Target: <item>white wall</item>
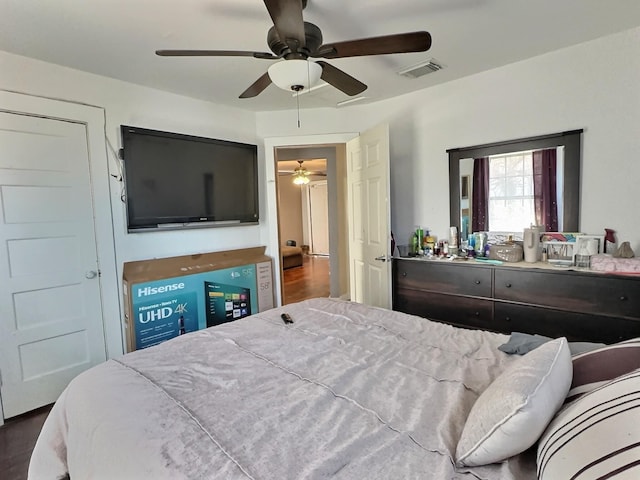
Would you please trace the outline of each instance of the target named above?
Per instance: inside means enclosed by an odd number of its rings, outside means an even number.
[[[429,227],[439,237],[446,235],[449,221],[447,149],[584,128],[580,228],[585,233],[604,234],[604,227],[616,229],[618,241],[629,241],[636,254],[640,256],[640,225],[635,205],[640,175],[640,90],[640,27],[631,30],[383,102],[339,109],[303,110],[301,114],[302,128],[297,130],[292,112],[264,112],[257,115],[257,134],[262,137],[363,130],[383,121],[390,123],[392,228],[398,243],[406,243],[415,224]]]
[[[88,104],[100,107],[105,111],[106,135],[109,147],[107,152],[109,173],[119,177],[119,164],[113,152],[120,147],[120,124],[259,144],[259,158],[263,157],[261,144],[256,135],[254,114],[155,90],[6,53],[0,52],[0,89]],[[123,263],[128,261],[265,245],[268,237],[265,182],[260,180],[261,225],[128,234],[126,230],[126,211],[121,198],[123,184],[110,176],[111,209],[114,228],[114,239],[99,239],[99,241],[115,242],[116,278],[101,278],[112,288],[117,283],[120,300],[123,296],[120,287]],[[264,179],[264,168],[260,161],[259,176]],[[121,322],[118,317],[108,321]],[[103,205],[97,210],[105,210]]]

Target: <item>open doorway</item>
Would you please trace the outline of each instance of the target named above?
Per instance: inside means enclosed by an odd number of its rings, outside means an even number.
[[[327,158],[316,158],[280,159],[287,156],[284,152],[277,152],[277,173],[278,219],[281,255],[282,303],[288,304],[311,298],[330,296],[330,258],[327,175]],[[307,148],[298,152],[303,158],[311,153]]]
[[[266,179],[268,188],[266,193],[268,204],[277,206],[277,159],[284,160],[282,154],[294,152],[288,159],[306,158],[294,151],[309,148],[323,149],[329,153],[325,155],[309,155],[309,158],[327,158],[327,174],[329,205],[330,269],[330,296],[391,309],[390,215],[389,202],[389,137],[387,124],[381,124],[364,132],[358,133],[324,134],[289,137],[273,137],[265,139]],[[269,250],[277,252],[276,259],[281,266],[280,251],[281,238],[278,220],[278,208],[267,210],[268,224],[267,231]],[[282,268],[275,268],[275,285],[277,305],[282,303]]]
[[[278,207],[267,211],[269,227],[267,234],[270,247],[275,254],[276,266],[274,273],[275,281],[274,285],[277,305],[282,304],[283,295],[282,280],[282,263],[280,245],[286,244],[286,238],[280,237],[278,188],[279,178],[277,172],[278,160],[292,160],[308,158],[325,158],[327,162],[327,174],[329,214],[330,278],[330,297],[349,299],[350,289],[349,258],[349,226],[347,210],[347,180],[346,167],[347,163],[346,142],[357,137],[358,133],[344,133],[342,134],[328,134],[287,137],[273,137],[265,140],[267,195],[267,202]]]

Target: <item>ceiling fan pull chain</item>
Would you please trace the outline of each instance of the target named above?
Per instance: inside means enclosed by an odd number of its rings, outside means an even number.
[[[299,96],[300,90],[296,91],[297,110],[297,125],[299,129],[301,125],[300,122],[300,109],[299,100]]]

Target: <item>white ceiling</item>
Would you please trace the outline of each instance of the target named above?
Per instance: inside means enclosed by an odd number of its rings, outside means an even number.
[[[272,22],[261,0],[0,0],[0,50],[205,100],[254,111],[263,111],[295,108],[295,100],[291,94],[271,85],[256,98],[239,100],[237,96],[266,71],[272,61],[248,57],[228,58],[216,57],[177,58],[157,57],[155,49],[208,49],[269,51],[265,38]],[[328,61],[368,85],[363,103],[381,100],[504,65],[640,25],[640,0],[310,0],[303,17],[321,28],[325,43],[426,29],[432,35],[433,43],[428,52],[339,59]],[[349,97],[329,85],[300,97],[300,108],[332,107]],[[444,70],[416,79],[398,76],[397,71],[432,58],[445,66]]]

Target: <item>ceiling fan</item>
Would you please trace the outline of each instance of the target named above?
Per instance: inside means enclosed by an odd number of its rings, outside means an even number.
[[[306,168],[303,164],[304,160],[295,160],[299,164],[294,170],[279,169],[278,172],[279,175],[291,175],[293,183],[298,185],[302,185],[310,183],[310,176],[315,176],[326,177],[327,174],[325,170],[311,171]],[[311,162],[315,165],[316,163]]]
[[[282,89],[298,92],[306,88],[310,88],[321,79],[350,96],[361,94],[368,86],[334,66],[324,61],[308,61],[309,58],[322,58],[329,59],[375,55],[427,51],[431,45],[431,35],[425,31],[421,31],[374,37],[324,44],[320,28],[313,24],[304,21],[302,13],[307,4],[307,0],[263,0],[274,24],[269,30],[267,36],[267,43],[273,53],[264,52],[226,50],[156,50],[158,56],[241,56],[280,61],[274,64],[238,97],[249,98],[257,96],[273,82]]]

